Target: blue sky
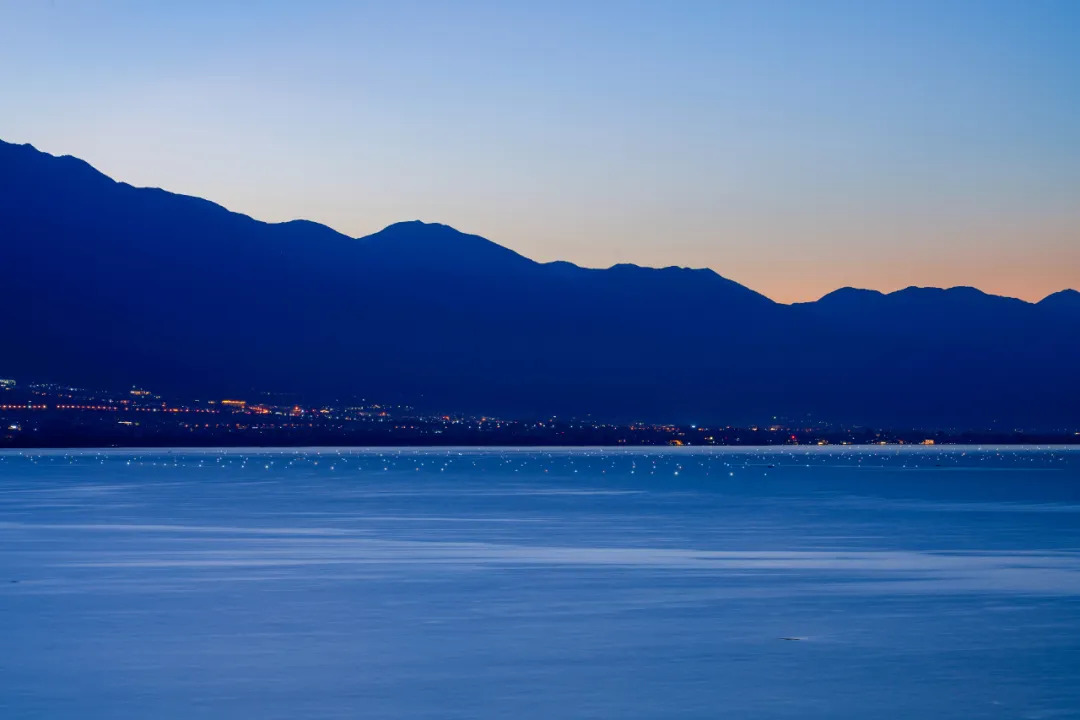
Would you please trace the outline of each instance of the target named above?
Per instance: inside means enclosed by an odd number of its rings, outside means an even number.
[[[1080,283],[1080,2],[1024,2],[491,2],[0,2],[0,138],[86,159],[116,179],[202,196],[264,220],[311,219],[360,236],[405,218],[442,222],[489,237],[538,260],[565,259],[594,267],[623,263],[706,266],[782,301],[806,300],[845,284],[891,290],[910,285],[968,285],[1031,299]]]

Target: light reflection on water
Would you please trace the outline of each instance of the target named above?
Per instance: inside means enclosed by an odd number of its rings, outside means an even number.
[[[910,718],[1080,717],[1080,454],[1064,448],[879,448],[657,449],[625,450],[335,450],[25,451],[0,454],[0,717],[125,717],[610,718]]]

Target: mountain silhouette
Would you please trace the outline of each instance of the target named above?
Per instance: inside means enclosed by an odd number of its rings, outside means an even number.
[[[1080,318],[1080,292],[1071,289],[1067,289],[1049,295],[1038,303],[1039,307],[1063,313],[1071,313],[1075,317]]]
[[[358,395],[439,409],[521,416],[590,414],[598,418],[743,423],[779,416],[874,424],[1049,426],[1080,422],[1080,293],[1068,290],[1034,303],[985,294],[973,288],[911,288],[888,294],[844,287],[812,303],[781,305],[710,270],[617,265],[607,269],[582,268],[567,262],[538,263],[486,239],[439,224],[403,221],[364,238],[352,238],[313,222],[265,223],[197,198],[115,182],[80,160],[0,142],[0,320],[3,324],[0,375],[69,381],[91,387],[141,384],[163,391],[217,397],[260,390],[301,392],[317,398]]]

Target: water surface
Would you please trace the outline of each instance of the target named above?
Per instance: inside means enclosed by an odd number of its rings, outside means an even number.
[[[894,448],[558,450],[274,450],[32,451],[0,453],[0,718],[717,718],[1080,718],[1080,452],[1059,448]]]

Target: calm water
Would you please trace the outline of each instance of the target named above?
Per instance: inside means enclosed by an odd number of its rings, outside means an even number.
[[[1061,449],[784,449],[768,450],[424,450],[11,452],[0,454],[0,717],[11,718],[722,718],[1080,718],[1080,452]]]

